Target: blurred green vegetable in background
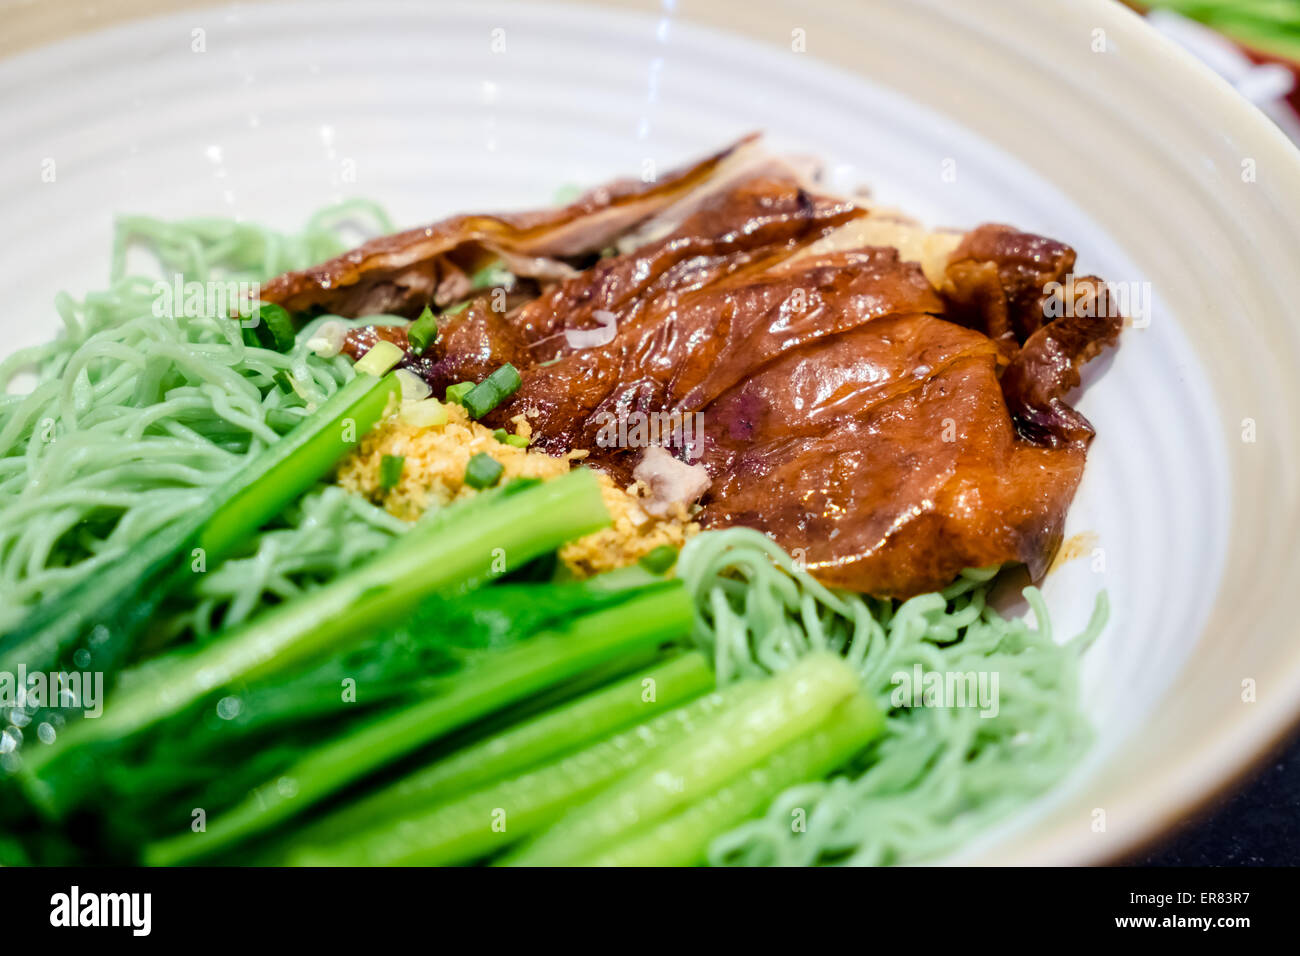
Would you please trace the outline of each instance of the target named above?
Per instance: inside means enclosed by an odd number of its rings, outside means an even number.
[[[1300,0],[1158,0],[1154,3],[1132,4],[1142,10],[1166,9],[1202,23],[1253,50],[1300,63]]]

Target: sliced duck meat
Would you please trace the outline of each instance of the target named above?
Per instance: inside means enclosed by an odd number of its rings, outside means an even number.
[[[393,284],[427,297],[455,277],[429,262],[449,262],[466,275],[480,258],[502,252],[545,258],[570,270],[515,289],[508,301],[479,293],[459,315],[443,315],[438,339],[424,354],[403,360],[439,390],[462,380],[480,380],[506,360],[521,371],[522,387],[484,419],[494,425],[527,413],[535,446],[558,456],[585,449],[588,462],[624,483],[639,477],[667,508],[698,499],[698,518],[706,527],[751,526],[766,532],[827,584],[900,598],[944,587],[964,568],[1020,562],[1041,576],[1057,546],[1094,430],[1066,401],[1085,364],[1115,342],[1122,324],[1099,278],[1072,279],[1075,251],[1062,243],[993,223],[964,234],[929,233],[901,217],[823,193],[796,167],[766,159],[749,143],[717,155],[651,190],[612,188],[578,212],[450,219],[461,224],[490,219],[495,227],[455,227],[413,258],[377,259],[373,248],[276,285],[294,303],[340,304],[323,293]],[[616,426],[640,417],[693,432],[689,441]],[[401,329],[350,332],[347,348],[361,352],[378,337],[399,341]],[[571,253],[609,244],[618,225],[618,249],[582,264]],[[400,276],[408,268],[425,269],[425,288]],[[600,217],[626,201],[637,215]]]
[[[1050,448],[1068,445],[1086,447],[1096,433],[1085,417],[1065,402],[1065,396],[1080,384],[1080,368],[1118,341],[1124,318],[1111,300],[1105,282],[1094,276],[1069,280],[1060,292],[1061,300],[1056,317],[1030,335],[1008,365],[1001,378],[1002,391],[1018,431],[1024,439]]]
[[[447,305],[469,292],[469,276],[493,262],[503,261],[515,274],[552,280],[574,275],[575,270],[564,260],[595,253],[709,179],[726,159],[755,140],[752,135],[707,159],[648,183],[637,180],[619,180],[590,191],[564,207],[519,213],[465,215],[370,241],[321,265],[277,277],[261,289],[261,299],[300,313],[317,309],[348,317],[381,313],[413,315],[426,304]]]
[[[809,193],[798,180],[766,177],[747,180],[725,192],[711,196],[673,232],[630,253],[603,259],[585,272],[566,281],[520,310],[514,321],[534,348],[536,361],[548,361],[567,350],[563,331],[595,326],[594,312],[609,312],[618,317],[620,325],[652,308],[669,309],[682,297],[740,273],[758,273],[863,212],[850,202]]]
[[[1010,339],[1018,346],[1038,329],[1044,318],[1043,302],[1048,284],[1061,282],[1073,267],[1076,255],[1072,248],[1054,240],[1020,231],[1002,224],[984,224],[968,233],[949,257],[944,285],[948,318],[978,329],[993,339]]]
[[[964,568],[1024,562],[1035,576],[1042,573],[1060,540],[1065,513],[1085,464],[1082,448],[1046,450],[1019,439],[1007,410],[997,377],[997,348],[987,337],[930,315],[892,316],[783,356],[738,385],[703,412],[708,436],[704,464],[714,478],[699,519],[706,527],[750,526],[768,533],[824,583],[899,599],[944,587]]]
[[[757,143],[750,141],[736,149],[721,162],[709,178],[639,226],[616,241],[617,250],[621,253],[631,252],[680,230],[686,220],[715,198],[755,179],[780,180],[791,183],[809,192],[821,192],[816,185],[820,170],[818,165],[806,159],[775,156],[761,149]]]
[[[767,362],[802,345],[839,334],[892,312],[939,309],[940,301],[915,265],[900,263],[894,250],[865,250],[801,261],[796,268],[738,273],[700,289],[658,298],[644,309],[619,321],[617,338],[607,346],[568,353],[528,374],[520,391],[500,414],[506,418],[523,411],[529,412],[539,444],[557,454],[568,448],[588,448],[597,462],[621,458],[625,449],[602,446],[601,433],[611,422],[663,412],[686,414],[698,411]]]
[[[465,381],[480,381],[506,361],[526,368],[530,359],[521,337],[503,313],[492,309],[491,297],[479,297],[469,302],[464,309],[454,314],[441,316],[437,341],[418,356],[410,351],[405,325],[367,325],[350,328],[345,335],[342,351],[355,360],[361,357],[380,340],[391,342],[407,351],[396,367],[409,369],[430,384],[440,396],[448,386]]]

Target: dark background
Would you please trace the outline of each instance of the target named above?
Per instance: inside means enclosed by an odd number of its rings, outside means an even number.
[[[1258,767],[1243,788],[1217,800],[1199,816],[1185,821],[1163,844],[1131,860],[1132,865],[1147,866],[1300,866],[1300,732]]]

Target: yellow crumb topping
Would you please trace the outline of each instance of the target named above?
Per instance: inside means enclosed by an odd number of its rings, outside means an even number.
[[[604,502],[612,517],[612,526],[563,546],[559,553],[561,560],[578,576],[583,577],[631,564],[654,549],[665,545],[680,549],[689,537],[701,530],[681,504],[676,505],[674,512],[662,518],[649,515],[640,507],[639,500],[645,497],[647,489],[640,481],[625,489],[618,486],[607,475],[598,472]]]
[[[367,498],[401,520],[413,521],[430,508],[439,508],[478,492],[463,481],[470,458],[484,452],[503,466],[502,481],[522,477],[549,479],[562,475],[588,455],[587,450],[574,450],[565,459],[499,442],[492,430],[469,418],[462,405],[446,403],[447,423],[441,426],[419,427],[402,422],[400,414],[391,416],[371,431],[342,463],[335,479],[342,487]],[[583,577],[630,564],[663,544],[679,548],[700,529],[683,507],[663,518],[650,515],[640,506],[648,491],[640,482],[622,489],[607,475],[598,472],[604,502],[612,517],[611,526],[564,546],[559,557],[576,574]],[[390,488],[383,488],[381,473],[384,456],[400,456],[404,461],[398,481]],[[523,414],[511,419],[515,435],[531,438],[531,427]]]

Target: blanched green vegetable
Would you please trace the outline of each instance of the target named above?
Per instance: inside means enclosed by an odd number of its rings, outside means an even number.
[[[847,762],[883,730],[883,717],[860,693],[842,702],[814,732],[793,742],[712,792],[667,818],[636,831],[587,858],[574,861],[577,866],[689,866],[704,863],[712,838],[752,817],[759,815],[777,795],[787,788],[806,781],[819,780]]]
[[[289,857],[294,865],[438,865],[471,861],[507,847],[550,823],[569,809],[670,746],[705,730],[723,709],[750,696],[754,685],[741,684],[701,697],[686,705],[527,772],[471,792],[447,802],[375,827],[330,846],[303,847]]]
[[[285,672],[223,688],[142,732],[82,749],[91,761],[60,760],[45,768],[40,781],[63,807],[80,800],[82,814],[103,814],[100,836],[134,855],[138,847],[189,828],[194,807],[213,818],[243,800],[248,793],[314,751],[382,714],[394,712],[445,690],[452,676],[471,670],[486,657],[580,618],[663,588],[662,580],[652,589],[593,579],[559,584],[503,582],[462,594],[442,593],[423,599],[416,611],[393,626],[372,632],[359,642]],[[472,729],[476,737],[513,724],[628,673],[659,653],[655,647],[640,655],[633,653],[550,688]]]
[[[417,356],[422,355],[429,345],[435,341],[438,333],[437,318],[427,304],[420,315],[407,329],[407,337],[412,352]]]
[[[281,306],[273,303],[261,303],[256,312],[256,325],[242,325],[243,338],[246,344],[263,347],[284,353],[290,351],[295,343],[296,335],[293,318],[289,312]]]
[[[1292,0],[1149,0],[1146,6],[1171,9],[1183,15],[1201,22],[1243,44],[1264,52],[1295,61],[1300,59],[1300,6]]]
[[[209,821],[204,832],[188,832],[145,849],[145,861],[166,866],[216,852],[293,816],[342,787],[440,737],[522,699],[615,660],[688,635],[693,619],[693,606],[683,587],[674,581],[610,609],[580,618],[568,627],[501,650],[486,650],[479,659],[450,677],[425,700],[380,717],[315,750],[280,773],[239,805]]]
[[[295,843],[327,845],[355,835],[367,828],[396,820],[465,792],[508,777],[677,706],[713,688],[713,674],[703,655],[692,651],[545,712],[462,749],[409,776],[340,809],[298,834]]]
[[[62,664],[74,664],[77,669],[113,672],[129,655],[140,632],[168,594],[185,584],[195,573],[212,566],[326,474],[382,416],[389,399],[400,387],[393,377],[356,376],[279,441],[261,453],[213,492],[201,508],[145,541],[129,555],[34,610],[19,627],[0,638],[0,670],[15,671],[21,665],[31,672],[53,669]]]
[[[50,768],[57,761],[94,760],[83,748],[136,733],[223,687],[281,671],[323,652],[328,652],[402,619],[426,596],[447,587],[471,588],[552,550],[568,540],[598,529],[608,522],[598,483],[592,473],[580,469],[547,483],[518,482],[425,517],[380,555],[298,600],[271,609],[232,634],[195,650],[183,649],[127,672],[99,719],[77,721],[54,745],[27,749],[23,777],[29,796],[54,813],[79,798],[72,781],[87,776],[82,767],[72,766],[62,773]],[[51,786],[50,775],[65,783],[70,792],[65,798],[62,785]]]
[[[601,853],[640,827],[656,823],[722,787],[727,782],[818,727],[840,703],[859,692],[857,675],[841,657],[827,652],[810,654],[793,667],[774,677],[756,682],[753,693],[683,742],[656,754],[655,758],[568,813],[552,827],[503,861],[513,865],[571,865]]]

